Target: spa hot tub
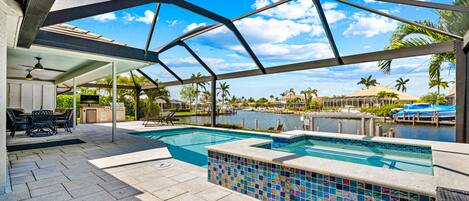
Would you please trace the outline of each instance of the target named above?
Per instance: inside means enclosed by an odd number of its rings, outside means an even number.
[[[319,132],[297,131],[291,131],[277,135],[272,135],[272,140],[250,138],[238,141],[208,146],[208,181],[261,200],[343,200],[362,201],[368,200],[401,201],[426,201],[435,199],[437,187],[457,189],[469,189],[469,180],[465,179],[465,173],[469,165],[469,145],[464,144],[366,136]]]

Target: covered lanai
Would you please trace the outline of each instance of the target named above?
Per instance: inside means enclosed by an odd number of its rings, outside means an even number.
[[[156,0],[157,5],[144,48],[136,48],[77,27],[66,24],[71,21],[156,2],[153,0],[137,0],[133,1],[119,0],[95,0],[83,1],[61,0],[0,0],[0,121],[5,123],[6,109],[12,107],[21,107],[30,110],[41,108],[54,109],[57,88],[75,91],[77,86],[93,86],[92,81],[109,76],[114,77],[112,85],[100,87],[113,87],[113,117],[115,117],[116,91],[118,87],[129,87],[138,90],[153,88],[157,86],[172,86],[202,82],[211,82],[211,93],[216,94],[216,82],[222,80],[338,66],[443,53],[454,52],[456,56],[456,103],[457,107],[456,130],[456,138],[458,143],[469,143],[469,110],[468,106],[469,74],[469,31],[464,37],[434,28],[347,0],[337,0],[338,3],[345,4],[361,10],[419,27],[449,37],[448,41],[426,45],[344,56],[340,54],[326,18],[321,2],[317,0],[312,1],[319,17],[329,44],[333,54],[331,58],[265,67],[237,27],[234,22],[290,2],[290,0],[281,0],[231,19],[223,16],[189,1],[169,0]],[[218,74],[185,41],[220,27],[225,27],[233,34],[248,57],[255,65],[255,69]],[[150,43],[155,37],[154,32],[161,4],[170,4],[214,21],[215,24],[200,27],[185,33],[167,44],[155,49],[150,49]],[[203,67],[207,76],[194,79],[187,79],[179,75],[160,59],[159,55],[175,47],[182,47]],[[465,13],[469,13],[469,8],[460,6],[412,0],[377,0],[384,2]],[[0,132],[3,136],[0,140],[0,191],[4,192],[8,185],[8,171],[6,145],[6,125],[1,123]],[[117,74],[136,71],[151,81],[151,85],[139,86],[117,86],[116,79]],[[151,76],[139,70],[158,63],[166,71],[174,77],[173,81],[161,82],[157,83]],[[34,66],[40,63],[45,67],[51,69],[42,71],[26,70],[21,66]],[[108,139],[113,141],[116,130],[116,118],[113,118],[112,129]],[[211,96],[211,110],[216,111],[216,96]],[[216,125],[215,113],[212,113],[211,120],[212,127]]]

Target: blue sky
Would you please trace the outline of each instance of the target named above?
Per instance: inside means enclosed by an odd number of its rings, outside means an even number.
[[[236,25],[265,67],[329,58],[333,56],[314,7],[311,0],[295,0],[275,8],[235,22]],[[396,79],[400,77],[409,78],[408,93],[419,96],[428,92],[428,77],[427,73],[429,56],[394,60],[392,73],[387,75],[379,71],[376,62],[287,73],[228,80],[233,95],[258,98],[267,97],[272,94],[276,96],[288,88],[294,88],[298,91],[309,87],[318,89],[321,96],[327,96],[349,94],[362,88],[356,84],[362,76],[373,75],[381,85],[393,87]],[[388,44],[392,33],[400,23],[395,21],[344,5],[333,0],[322,0],[321,2],[340,53],[342,56],[381,50]],[[142,6],[70,22],[74,25],[139,48],[144,48],[156,4],[150,4]],[[234,36],[228,29],[222,27],[185,41],[217,74],[254,69],[255,65]],[[169,42],[183,33],[195,28],[216,23],[211,20],[171,5],[162,4],[159,16],[150,48],[154,49]],[[232,18],[271,3],[273,0],[225,0],[221,3],[215,0],[188,0],[191,2],[228,18]],[[161,54],[159,58],[184,79],[189,78],[192,73],[209,74],[181,47],[176,47]],[[372,0],[353,0],[358,3],[411,20],[430,20],[434,22],[438,20],[436,10],[416,7],[376,2]],[[150,76],[161,81],[171,81],[175,79],[157,64],[143,69]],[[179,98],[178,91],[181,87],[169,87],[172,98]],[[454,72],[444,71],[444,80],[449,81],[454,80]],[[443,3],[451,3],[446,0],[433,1]]]

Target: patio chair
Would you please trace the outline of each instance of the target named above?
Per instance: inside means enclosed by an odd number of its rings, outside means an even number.
[[[167,116],[160,116],[156,117],[146,118],[143,124],[146,128],[150,122],[153,122],[155,125],[159,123],[168,122],[166,123],[170,122],[174,125],[172,122],[172,121],[176,121],[174,119],[175,111],[171,111]]]
[[[277,125],[274,129],[274,127],[269,127],[268,130],[277,131],[283,131],[283,124],[281,124]]]
[[[36,136],[41,133],[45,133],[48,135],[52,135],[57,133],[55,121],[53,114],[53,111],[49,110],[35,110],[37,111],[32,111],[31,126],[28,133],[31,136]]]
[[[63,126],[64,130],[67,132],[72,133],[70,123],[73,117],[72,111],[71,109],[67,109],[64,114],[63,116],[57,117],[56,121],[56,125],[59,126]]]
[[[23,125],[29,125],[29,123],[27,119],[18,117],[15,115],[14,111],[10,110],[7,110],[7,114],[8,118],[10,121],[10,136],[13,137],[15,136],[16,130]]]
[[[171,125],[174,125],[174,122],[172,121],[178,121],[180,120],[174,117],[175,113],[176,112],[172,112],[165,117],[163,117],[162,121],[164,121],[168,124],[171,123]]]

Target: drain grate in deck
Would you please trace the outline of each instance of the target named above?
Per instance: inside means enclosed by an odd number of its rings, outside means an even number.
[[[17,151],[27,150],[31,149],[44,148],[60,146],[78,144],[85,143],[87,143],[79,139],[68,139],[70,140],[53,141],[49,142],[37,143],[29,144],[15,145],[7,146],[7,150],[8,152]]]
[[[467,191],[452,189],[447,188],[437,187],[437,201],[469,201],[469,192]]]

